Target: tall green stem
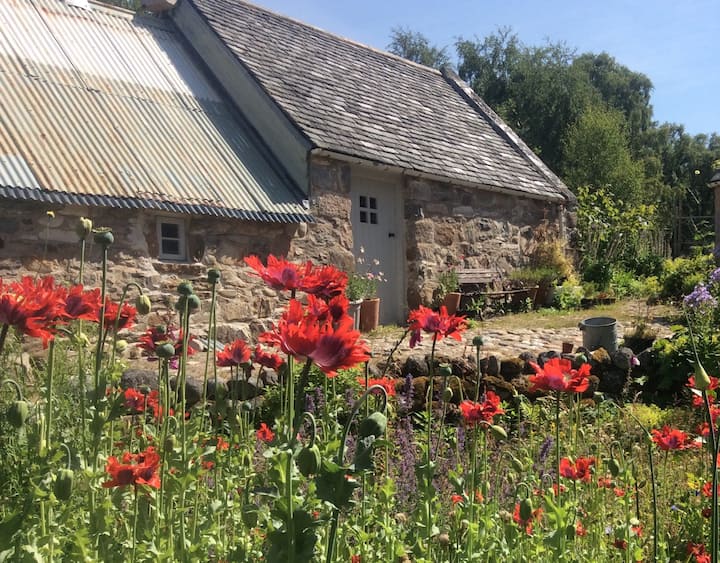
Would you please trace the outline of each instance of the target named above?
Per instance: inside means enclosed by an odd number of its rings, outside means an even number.
[[[52,406],[53,398],[54,372],[55,348],[55,339],[50,340],[48,355],[46,402],[46,407],[45,420],[46,424],[45,435],[45,444],[48,452],[52,448],[51,441],[52,424],[53,410]],[[40,455],[44,455],[43,451]]]

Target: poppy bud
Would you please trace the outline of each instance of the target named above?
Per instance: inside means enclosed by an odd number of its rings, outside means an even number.
[[[366,438],[373,435],[376,438],[380,438],[385,432],[387,424],[387,418],[383,413],[376,411],[359,423],[358,434],[360,439]]]
[[[207,281],[211,284],[216,284],[220,279],[221,275],[219,270],[217,269],[210,269],[207,273]]]
[[[114,237],[112,231],[108,228],[100,228],[95,230],[94,237],[94,241],[99,244],[104,248],[109,247],[114,241]]]
[[[158,344],[155,349],[155,352],[159,358],[164,359],[169,359],[175,355],[175,346],[170,342],[164,342],[166,343]]]
[[[84,240],[89,236],[92,231],[93,225],[92,221],[88,218],[84,217],[80,217],[76,226],[76,233],[80,240]]]
[[[193,287],[191,282],[187,280],[183,280],[177,287],[177,292],[181,295],[188,296],[193,294]]]
[[[298,454],[296,462],[299,471],[303,476],[307,477],[318,472],[321,464],[321,454],[317,445],[302,448]]]
[[[142,315],[146,315],[150,313],[152,305],[149,297],[145,294],[141,294],[137,296],[135,303],[135,307],[138,313]]]
[[[448,377],[453,374],[452,373],[452,369],[450,365],[448,364],[441,364],[439,367],[439,374],[444,377]]]
[[[529,521],[532,517],[534,508],[531,499],[526,497],[520,503],[519,511],[520,517],[523,521]]]
[[[17,400],[10,405],[7,412],[7,419],[13,427],[19,429],[23,427],[29,416],[29,406],[27,402],[23,400]]]
[[[128,346],[128,342],[124,339],[120,339],[115,342],[115,348],[116,352],[120,354],[126,350]]]
[[[494,438],[499,441],[507,440],[508,436],[506,430],[502,427],[498,425],[490,425],[490,430]]]
[[[621,470],[621,468],[620,464],[617,459],[613,458],[611,458],[608,463],[608,468],[612,476],[613,477],[617,477]]]
[[[83,348],[87,348],[90,343],[87,334],[80,332],[72,336],[72,340],[75,345]]]
[[[452,400],[453,396],[453,392],[451,388],[447,387],[443,390],[442,395],[442,401],[445,402],[449,402]]]
[[[522,463],[519,459],[514,456],[510,456],[511,465],[516,472],[520,474],[524,472],[524,467]]]
[[[241,517],[243,522],[248,528],[252,528],[256,527],[258,520],[258,508],[251,504],[244,504],[241,511]]]
[[[70,469],[61,469],[56,476],[53,491],[57,500],[67,500],[71,497],[72,493],[74,477],[74,472]]]
[[[177,439],[175,435],[168,435],[165,440],[164,443],[164,447],[167,452],[173,452],[177,444]]]
[[[694,372],[695,378],[695,383],[694,388],[700,391],[705,391],[709,389],[711,385],[711,381],[706,371],[699,361],[695,363],[695,368]]]

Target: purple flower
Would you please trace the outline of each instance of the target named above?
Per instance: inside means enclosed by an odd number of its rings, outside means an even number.
[[[715,284],[720,282],[720,268],[715,269],[710,276],[710,282],[711,284]]]
[[[695,286],[693,291],[684,298],[683,303],[688,307],[696,309],[706,307],[717,307],[717,301],[710,293],[704,283],[700,283]]]

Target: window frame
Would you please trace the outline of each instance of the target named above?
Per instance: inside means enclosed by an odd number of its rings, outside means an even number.
[[[157,217],[156,222],[156,232],[158,244],[158,258],[162,260],[166,260],[179,262],[187,260],[187,221],[181,218],[165,217]],[[167,253],[163,251],[163,240],[177,240],[179,250],[179,254]],[[164,237],[162,233],[162,228],[163,224],[176,225],[178,228],[178,235],[177,239],[173,237]]]

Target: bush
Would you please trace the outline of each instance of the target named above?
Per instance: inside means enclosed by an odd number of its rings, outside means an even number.
[[[568,280],[555,289],[553,304],[556,307],[561,310],[578,309],[580,308],[582,299],[584,295],[583,287],[579,285],[571,280]]]
[[[627,270],[641,277],[660,276],[663,271],[663,264],[664,258],[658,254],[652,253],[645,253],[625,260],[624,265]]]
[[[609,262],[598,260],[587,265],[582,274],[583,281],[595,283],[599,291],[604,291],[608,289],[612,278],[613,270],[612,266]]]
[[[663,264],[663,272],[660,278],[662,286],[661,297],[668,299],[680,299],[685,295],[691,293],[697,284],[706,280],[714,268],[714,259],[712,255],[705,254],[690,258],[678,258],[665,260]]]

